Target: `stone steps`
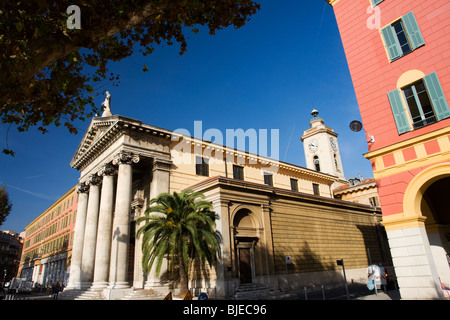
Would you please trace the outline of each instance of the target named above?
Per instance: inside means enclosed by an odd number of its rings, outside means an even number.
[[[68,289],[70,290],[65,290],[61,293],[59,294],[58,299],[63,300],[106,300],[102,289],[97,289],[99,290],[93,289],[84,290],[76,289]]]
[[[75,299],[76,300],[106,300],[106,299],[103,293],[103,289],[98,290],[92,289],[88,289]]]
[[[152,289],[135,289],[130,293],[126,294],[121,300],[163,300],[167,293],[163,293]]]
[[[267,299],[270,297],[271,293],[270,289],[266,286],[262,284],[251,283],[249,284],[240,284],[238,288],[235,292],[234,295],[234,299],[237,300],[250,300]]]
[[[83,293],[83,290],[75,289],[65,289],[63,292],[59,293],[58,298],[60,300],[76,300],[74,299]]]

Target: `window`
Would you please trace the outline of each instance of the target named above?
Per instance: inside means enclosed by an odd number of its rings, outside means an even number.
[[[270,186],[273,186],[273,175],[269,173],[264,173],[264,183]]]
[[[320,162],[318,157],[317,155],[313,157],[313,163],[315,167],[316,171],[320,171]]]
[[[240,166],[233,165],[233,178],[235,179],[244,180],[244,174],[243,170],[244,168]]]
[[[291,188],[292,191],[298,191],[298,180],[296,179],[291,178],[290,180]]]
[[[392,23],[392,27],[399,42],[399,44],[401,49],[402,55],[405,55],[411,52],[411,47],[408,41],[407,36],[404,29],[403,24],[401,20],[400,20],[393,24]]]
[[[370,205],[375,207],[378,206],[378,200],[376,196],[374,197],[370,197],[369,199]]]
[[[413,128],[416,129],[436,122],[436,118],[423,82],[422,80],[421,80],[413,84],[402,89],[403,93],[405,97],[409,112],[412,120]]]
[[[425,44],[424,40],[421,33],[416,20],[412,11],[411,11],[393,23],[381,29],[381,34],[389,56],[390,61],[392,62],[411,52]]]
[[[202,157],[196,157],[196,175],[209,176],[209,166],[208,159],[206,159]]]
[[[450,117],[450,110],[439,81],[435,71],[422,79],[400,89],[396,89],[388,93],[388,97],[391,107],[397,129],[399,134],[405,133],[415,129],[418,129]]]
[[[313,191],[314,195],[320,195],[319,186],[319,185],[314,183],[312,184],[313,188]]]
[[[334,156],[335,167],[337,171],[341,171],[339,169],[338,163],[337,156],[335,153]]]

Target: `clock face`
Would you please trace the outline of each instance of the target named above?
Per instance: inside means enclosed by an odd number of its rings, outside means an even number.
[[[309,144],[308,143],[308,147],[311,152],[315,152],[318,148],[318,144],[317,140],[313,139],[315,140],[311,140]]]
[[[331,147],[335,150],[337,149],[337,144],[336,140],[335,140],[332,138],[330,138],[330,143]]]

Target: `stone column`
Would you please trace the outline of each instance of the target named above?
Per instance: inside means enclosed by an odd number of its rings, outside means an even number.
[[[67,289],[80,289],[81,277],[81,270],[82,258],[84,242],[84,238],[86,219],[87,208],[88,202],[88,195],[89,187],[83,181],[78,187],[77,194],[78,192],[78,202],[73,244],[72,253],[69,283]]]
[[[95,253],[97,237],[98,220],[100,197],[100,189],[101,179],[95,174],[90,177],[89,182],[90,187],[86,221],[85,235],[82,260],[82,275],[81,277],[82,281],[81,288],[87,288],[92,285],[94,270]]]
[[[140,157],[131,153],[122,151],[113,159],[113,164],[119,166],[118,171],[115,211],[112,234],[112,238],[109,286],[110,289],[123,289],[129,287],[127,276],[128,266],[128,249],[129,243],[130,217],[132,190],[132,163],[137,163]]]
[[[170,187],[169,183],[170,179],[170,172],[171,162],[166,160],[154,159],[153,163],[152,178],[150,189],[150,199],[156,198],[159,194],[170,191]],[[164,286],[168,282],[163,279],[163,277],[167,272],[167,260],[164,258],[159,275],[159,276],[156,275],[155,264],[149,273],[144,288],[147,289]]]
[[[218,198],[213,200],[212,200],[214,211],[220,218],[216,221],[216,230],[219,231],[222,236],[222,242],[220,246],[220,257],[217,262],[216,273],[216,279],[217,297],[225,299],[233,293],[232,282],[232,258],[230,249],[231,249],[230,236],[229,207],[231,201]]]
[[[114,176],[117,171],[111,164],[107,164],[100,170],[99,175],[103,177],[100,205],[97,238],[95,261],[94,278],[93,288],[96,289],[106,288],[108,286],[111,248],[113,211],[114,207]]]

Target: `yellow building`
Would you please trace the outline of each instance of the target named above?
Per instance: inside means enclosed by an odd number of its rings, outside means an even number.
[[[25,227],[25,237],[18,275],[19,276],[40,285],[50,285],[54,282],[67,283],[69,272],[70,259],[73,242],[73,234],[75,225],[77,208],[77,199],[76,186],[74,186],[46,210]]]
[[[355,178],[348,179],[349,182],[333,190],[334,197],[338,199],[344,200],[351,201],[376,207],[380,207],[376,183],[375,179],[371,178],[367,179]]]

